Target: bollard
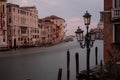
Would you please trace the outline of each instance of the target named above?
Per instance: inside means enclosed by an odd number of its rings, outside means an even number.
[[[103,66],[102,59],[100,62],[100,71],[102,75]]]
[[[100,74],[100,80],[102,80],[103,72],[103,64],[101,59],[100,62],[100,72],[101,76]]]
[[[58,80],[61,80],[62,76],[62,68],[60,68],[58,72]]]
[[[67,80],[69,80],[70,76],[70,53],[68,49],[67,51]]]
[[[95,50],[95,62],[96,60],[95,64],[98,65],[98,47],[96,47]]]
[[[79,73],[79,54],[77,52],[75,56],[76,62],[76,77]]]

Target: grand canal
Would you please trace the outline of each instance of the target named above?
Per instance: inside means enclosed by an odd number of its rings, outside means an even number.
[[[81,49],[79,44],[76,40],[72,42],[61,43],[50,47],[38,47],[22,49],[11,50],[11,51],[0,52],[1,55],[0,60],[0,80],[24,80],[28,79],[35,80],[57,80],[57,77],[59,68],[62,68],[62,80],[67,80],[67,68],[66,70],[67,64],[66,62],[67,58],[66,53],[69,48],[70,52],[70,80],[75,80],[75,53],[78,52],[79,52],[79,57],[80,70],[86,69],[86,49]],[[98,57],[99,61],[97,62],[100,62],[100,60],[103,60],[103,41],[101,40],[96,40],[93,48],[91,48],[90,59],[90,65],[91,67],[95,66],[95,48],[97,45],[98,49]],[[5,55],[7,56],[4,56]]]

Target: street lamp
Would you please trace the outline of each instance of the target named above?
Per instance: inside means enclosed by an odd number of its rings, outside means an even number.
[[[95,40],[95,34],[93,29],[92,29],[88,32],[89,27],[91,19],[91,16],[88,12],[87,10],[86,13],[83,15],[84,19],[84,23],[86,26],[87,32],[85,36],[83,36],[83,30],[79,29],[81,28],[79,26],[78,29],[75,31],[77,39],[80,44],[81,48],[85,48],[86,46],[87,56],[87,61],[86,59],[87,63],[86,61],[87,65],[86,63],[87,78],[85,79],[89,80],[89,76],[90,72],[89,73],[90,70],[89,65],[90,67],[89,63],[90,53],[90,48],[93,47],[93,43]]]

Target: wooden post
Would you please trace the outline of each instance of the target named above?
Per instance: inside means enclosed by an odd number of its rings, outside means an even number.
[[[70,80],[70,53],[68,49],[67,52],[67,80]]]
[[[79,73],[79,54],[77,52],[75,56],[76,60],[76,77]]]
[[[58,80],[61,80],[62,76],[62,68],[60,68],[58,72]]]
[[[103,64],[101,59],[100,64],[100,72],[101,76],[100,74],[100,80],[102,80],[103,72]]]
[[[95,61],[97,62],[95,62],[97,66],[98,64],[98,47],[96,47],[95,50]]]
[[[103,68],[103,64],[101,59],[100,64],[100,72],[102,73]]]

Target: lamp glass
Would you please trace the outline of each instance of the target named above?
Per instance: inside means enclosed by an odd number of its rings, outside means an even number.
[[[84,19],[84,24],[86,25],[90,25],[91,17],[91,16],[88,12],[87,10],[86,13],[83,15]]]
[[[84,17],[84,24],[86,25],[90,25],[91,18],[89,17]]]
[[[95,41],[95,33],[91,33],[91,35],[90,36],[92,41]]]
[[[77,33],[76,36],[78,41],[83,41],[83,34],[81,33]]]

